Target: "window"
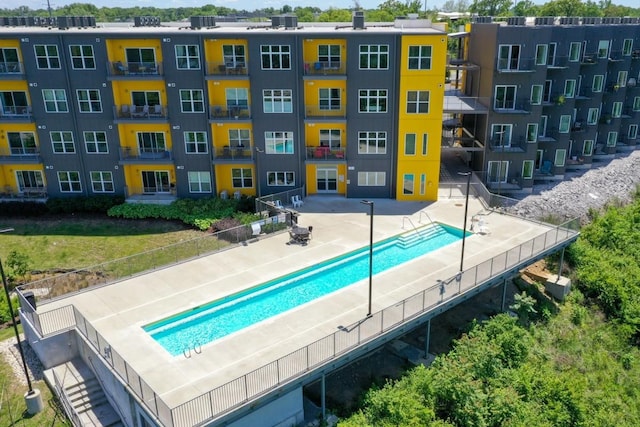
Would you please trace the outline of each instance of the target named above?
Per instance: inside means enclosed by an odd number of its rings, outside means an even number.
[[[294,154],[294,147],[293,132],[271,131],[267,131],[265,134],[265,150],[267,154]]]
[[[85,113],[91,113],[102,112],[102,108],[100,94],[99,90],[91,89],[81,89],[76,91],[77,95],[78,103],[80,112]]]
[[[558,149],[555,151],[554,166],[556,166],[561,167],[565,165],[566,155],[566,149]]]
[[[144,105],[151,106],[160,105],[160,92],[156,91],[132,91],[131,94],[132,104],[135,106],[146,106]]]
[[[341,62],[341,58],[340,45],[328,44],[330,45],[318,45],[318,61],[331,67],[339,67]]]
[[[617,76],[616,85],[620,87],[625,87],[627,82],[628,72],[626,71],[619,71]]]
[[[68,112],[68,105],[67,100],[66,93],[64,89],[43,89],[42,91],[45,108],[45,111],[50,113],[61,112]]]
[[[175,45],[176,65],[177,69],[182,70],[196,69],[200,69],[199,45]]]
[[[547,57],[548,45],[546,44],[539,44],[537,45],[536,46],[536,51],[535,64],[538,65],[546,65]]]
[[[106,132],[100,131],[85,131],[83,134],[86,149],[87,153],[92,154],[104,154],[108,153],[108,146],[107,141]]]
[[[531,96],[530,101],[532,105],[540,105],[542,101],[543,90],[543,86],[541,85],[532,85],[531,90]]]
[[[253,188],[252,168],[232,168],[232,186],[235,188]]]
[[[15,48],[8,47],[0,48],[0,65],[4,66],[5,73],[17,73],[21,72],[20,60],[19,59],[18,50]]]
[[[82,190],[80,180],[80,176],[79,172],[75,171],[61,171],[57,173],[60,190],[62,192],[81,192]]]
[[[502,183],[506,182],[509,162],[507,161],[488,161],[488,183]]]
[[[550,66],[555,66],[555,60],[557,48],[557,43],[554,42],[549,44],[548,54],[547,59],[547,65]]]
[[[633,100],[632,110],[635,111],[640,111],[640,96],[636,96]]]
[[[138,147],[140,155],[143,156],[146,154],[159,153],[166,151],[165,136],[163,132],[138,132],[137,137]]]
[[[623,45],[622,54],[625,56],[630,56],[632,52],[633,44],[633,39],[624,39],[623,41]]]
[[[613,102],[612,109],[612,118],[618,118],[621,116],[622,112],[623,103],[621,102]]]
[[[211,180],[211,173],[204,171],[188,171],[188,177],[189,189],[190,193],[211,193],[212,189]]]
[[[207,136],[206,132],[198,131],[188,131],[184,132],[185,152],[189,154],[207,153],[208,151]]]
[[[408,68],[412,70],[431,70],[432,50],[432,46],[424,45],[422,46],[409,46]]]
[[[250,129],[228,129],[229,142],[230,146],[237,147],[251,147],[250,134]]]
[[[91,171],[90,173],[92,189],[94,193],[101,193],[114,192],[114,188],[112,172],[106,171]]]
[[[362,69],[388,69],[389,61],[389,45],[359,45],[359,61],[360,59],[359,68]]]
[[[501,85],[495,87],[495,92],[494,109],[515,109],[516,86],[499,86]]]
[[[93,47],[92,45],[69,45],[70,52],[70,56],[73,69],[96,69]]]
[[[320,110],[341,110],[341,90],[338,88],[320,88],[319,91],[319,106]]]
[[[58,49],[57,45],[34,45],[35,55],[38,69],[60,69],[61,67]]]
[[[546,137],[547,124],[548,120],[548,116],[546,115],[541,115],[540,118],[538,129],[538,137]]]
[[[404,174],[403,177],[403,194],[406,195],[413,195],[414,193],[414,175],[412,174]]]
[[[569,52],[569,56],[568,60],[571,62],[575,62],[579,61],[580,57],[581,47],[581,43],[579,42],[572,42],[570,43]]]
[[[423,134],[422,143],[422,155],[426,156],[427,154],[428,156],[428,134],[424,133],[426,134]]]
[[[27,95],[25,91],[0,91],[0,113],[6,115],[17,115],[28,114],[30,110],[27,99]],[[0,67],[3,65],[0,61]]]
[[[374,131],[364,131],[358,133],[358,152],[361,154],[386,154],[386,146],[387,136],[386,132]]]
[[[75,153],[75,147],[73,139],[73,134],[69,131],[51,131],[50,134],[51,143],[52,143],[53,152],[57,154]]]
[[[204,112],[204,102],[203,91],[199,89],[187,89],[183,90],[180,90],[181,108],[182,113],[199,113]]]
[[[387,90],[383,89],[364,89],[359,91],[359,112],[366,112],[383,113],[387,111]]]
[[[631,140],[635,140],[637,138],[638,132],[638,125],[636,124],[632,124],[630,125],[629,125],[627,137]]]
[[[225,65],[229,67],[246,66],[245,45],[223,45],[223,58]],[[288,46],[274,46],[278,48],[282,47],[286,47],[288,53]],[[289,68],[287,67],[281,67],[284,68]]]
[[[571,117],[571,115],[562,115],[560,116],[558,132],[561,133],[568,133],[570,129]]]
[[[534,165],[534,161],[532,160],[524,160],[523,163],[522,174],[522,178],[525,179],[532,179],[533,177]]]
[[[587,124],[590,125],[596,125],[599,117],[599,108],[589,108],[588,111],[587,120]]]
[[[37,145],[36,144],[35,133],[31,132],[7,132],[7,137],[9,142],[9,146],[11,155],[32,155],[38,153]]]
[[[604,82],[604,75],[594,75],[593,80],[592,87],[592,91],[595,92],[601,92],[603,88]]]
[[[386,172],[370,172],[372,171],[366,172],[358,172],[357,179],[358,183],[356,184],[359,186],[384,186],[386,179]]]
[[[429,107],[430,91],[407,91],[407,113],[429,113]]]
[[[24,192],[28,190],[35,189],[44,190],[44,183],[43,176],[41,171],[16,171],[16,175],[18,186],[20,192]]]
[[[292,113],[292,90],[288,89],[265,89],[263,92],[263,105],[264,113]]]
[[[617,142],[618,132],[616,131],[610,131],[612,132],[608,132],[606,146],[609,147],[615,147]]]
[[[225,91],[227,106],[230,110],[237,109],[248,109],[248,89],[244,88],[227,88]]]
[[[139,67],[145,67],[149,69],[155,68],[156,66],[155,52],[154,48],[125,48],[126,59],[128,64],[129,71],[135,73],[141,71]]]
[[[295,186],[295,176],[294,172],[267,172],[267,186]]]
[[[340,148],[341,144],[341,129],[321,129],[319,132],[320,142],[320,146],[325,147],[336,148]]]
[[[537,141],[538,129],[538,123],[528,123],[527,126],[526,142],[529,143],[534,143]]]
[[[553,83],[553,81],[551,80],[545,80],[545,82],[543,92],[543,102],[546,103],[550,103],[551,101],[551,91]]]
[[[290,69],[290,45],[261,45],[261,49],[262,69]]]
[[[511,143],[512,129],[513,124],[493,124],[491,130],[491,137],[492,145],[498,147],[510,147]]]
[[[583,144],[582,155],[585,156],[591,156],[593,152],[594,142],[593,140],[584,140]]]
[[[404,154],[407,155],[415,155],[416,153],[416,134],[406,134],[405,137],[405,147]]]
[[[143,193],[147,194],[164,193],[168,193],[171,191],[171,187],[169,179],[169,171],[163,171],[143,170],[140,172],[142,180]]]
[[[576,80],[572,79],[570,79],[565,81],[564,96],[567,98],[574,98],[575,94],[576,84]]]
[[[598,44],[598,58],[607,58],[609,55],[609,41],[607,40],[600,40]]]
[[[520,45],[500,45],[499,48],[497,70],[517,70],[519,63]]]

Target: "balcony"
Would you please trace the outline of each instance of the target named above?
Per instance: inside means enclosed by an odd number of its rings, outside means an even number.
[[[112,80],[139,79],[152,79],[156,80],[161,78],[163,74],[162,63],[154,62],[126,62],[116,61],[116,62],[107,62],[107,71],[108,77]]]
[[[0,190],[0,200],[13,201],[22,201],[26,200],[33,201],[42,201],[44,202],[47,197],[47,191],[44,186],[40,187],[27,187],[19,188],[17,192],[10,186],[6,186],[4,190]]]
[[[224,77],[235,78],[239,77],[244,78],[248,78],[248,70],[246,62],[237,62],[233,63],[227,62],[228,63],[220,62],[207,62],[205,72],[207,80],[208,79]]]
[[[30,122],[32,121],[33,117],[32,113],[31,106],[4,106],[0,111],[0,121]]]
[[[590,53],[583,55],[583,56],[580,61],[581,66],[582,65],[594,65],[598,63],[598,54],[596,53]]]
[[[608,58],[609,62],[619,62],[624,61],[625,57],[622,51],[611,51],[609,56]]]
[[[513,138],[512,137],[511,141],[501,141],[500,138],[494,138],[489,141],[489,146],[490,150],[494,152],[511,153],[522,153],[527,151],[527,143],[523,137]]]
[[[547,64],[547,69],[550,70],[557,70],[566,69],[570,65],[569,58],[568,56],[555,56],[557,57],[552,58],[551,64]]]
[[[346,157],[346,153],[345,149],[339,148],[333,148],[325,146],[306,146],[306,159],[316,161],[344,161]]]
[[[304,76],[346,76],[346,64],[343,62],[323,62],[320,61],[316,62],[304,62]]]
[[[120,164],[131,164],[135,163],[144,164],[171,164],[173,161],[171,151],[158,148],[154,149],[139,149],[128,147],[122,147],[120,150]]]
[[[637,60],[640,59],[640,50],[636,49],[637,50],[632,51],[631,55],[631,59],[633,60]]]
[[[0,62],[0,79],[22,79],[25,73],[23,64],[20,62]]]
[[[586,131],[585,122],[584,120],[578,120],[573,123],[573,124],[570,130],[571,133],[582,133]]]
[[[210,121],[214,122],[231,120],[238,121],[245,121],[251,119],[251,113],[250,106],[240,105],[210,105]]]
[[[116,123],[137,122],[143,121],[148,122],[166,122],[168,119],[167,107],[161,105],[147,106],[149,105],[140,106],[124,104],[126,105],[117,105],[113,107],[114,115]]]
[[[338,108],[334,107],[330,108],[330,109],[325,106],[311,105],[305,105],[305,119],[314,120],[334,121],[337,120],[346,120],[346,107],[342,106]]]
[[[520,58],[517,62],[512,59],[511,60],[505,59],[498,59],[497,69],[498,73],[531,73],[536,71],[535,66],[535,58]]]
[[[494,112],[502,114],[529,114],[531,111],[531,105],[530,100],[526,99],[521,99],[513,101],[513,100],[505,102],[503,106],[496,106],[496,103],[494,101]]]
[[[166,205],[170,204],[177,199],[175,192],[175,188],[168,184],[164,184],[151,187],[125,186],[125,195],[127,202],[144,204],[145,203]]]
[[[251,162],[253,159],[253,147],[227,146],[220,147],[214,147],[214,156],[216,160],[228,160],[236,162],[237,161],[247,161]]]
[[[10,164],[14,163],[27,164],[36,164],[41,163],[41,159],[39,149],[38,147],[17,148],[13,147],[12,148],[0,147],[0,164]]]

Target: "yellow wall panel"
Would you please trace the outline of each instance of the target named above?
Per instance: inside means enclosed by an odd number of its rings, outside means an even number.
[[[251,145],[254,146],[254,139],[252,127],[252,123],[240,122],[235,123],[215,123],[211,125],[211,133],[213,137],[212,145],[219,148],[224,146],[229,145],[229,129],[249,129],[250,133]]]
[[[161,105],[167,105],[167,99],[165,87],[163,81],[143,80],[138,81],[116,81],[112,82],[114,97],[114,101],[116,105],[127,105],[132,103],[131,92],[137,91],[160,92]]]
[[[238,190],[244,195],[251,196],[256,195],[256,177],[254,165],[244,164],[232,165],[226,164],[224,165],[215,165],[215,171],[216,187],[219,193],[225,189],[228,193],[229,197],[233,197],[233,193]],[[237,188],[233,187],[232,170],[237,168],[244,169],[250,169],[253,177],[253,188]]]
[[[20,57],[21,54],[20,45],[20,43],[19,39],[0,39],[0,48],[14,48],[18,49],[18,53]]]
[[[44,166],[40,164],[5,164],[0,167],[0,191],[4,192],[17,193],[18,191],[18,184],[16,175],[16,171],[41,171],[45,189],[47,184],[44,172]]]
[[[320,145],[320,130],[324,130],[337,129],[341,131],[341,148],[346,148],[347,144],[346,133],[346,123],[335,123],[317,122],[312,123],[305,123],[305,145],[308,147],[314,147]]]
[[[347,57],[346,52],[346,46],[347,44],[345,39],[321,39],[304,39],[303,44],[303,61],[306,63],[314,63],[318,61],[318,45],[340,45],[340,60],[344,66]]]
[[[118,61],[127,62],[125,49],[130,48],[153,48],[155,53],[155,58],[158,63],[163,61],[161,46],[161,39],[106,39],[107,52],[109,61],[114,62]]]
[[[132,149],[137,149],[137,132],[164,132],[167,150],[171,150],[172,144],[170,129],[169,124],[145,124],[141,123],[139,124],[122,124],[118,126],[119,138],[121,147],[129,147]]]
[[[205,39],[204,43],[205,57],[206,62],[224,64],[223,49],[223,45],[241,45],[245,47],[245,59],[248,64],[248,60],[249,62],[247,43],[247,39]]]
[[[317,179],[317,170],[323,168],[336,168],[338,177],[336,194],[346,195],[346,164],[327,164],[311,163],[306,165],[306,182],[305,184],[307,195],[318,194]]]
[[[216,81],[208,81],[209,101],[210,105],[219,106],[227,106],[226,93],[226,89],[242,88],[248,90],[248,102],[250,107],[251,107],[250,84],[249,80],[220,80]]]
[[[129,189],[130,193],[141,190],[143,186],[142,179],[142,171],[165,171],[169,173],[169,182],[174,183],[176,182],[174,166],[168,165],[159,165],[137,164],[123,166],[125,182]]]
[[[4,81],[0,81],[0,91],[23,91],[28,92],[28,90],[27,82],[23,80],[8,80]]]
[[[343,110],[346,108],[346,80],[306,80],[304,86],[304,97],[306,106],[318,108],[319,104],[319,93],[320,89],[340,89],[340,105]],[[332,115],[332,111],[328,110],[323,111],[327,116]],[[344,115],[344,111],[335,111],[335,115]]]

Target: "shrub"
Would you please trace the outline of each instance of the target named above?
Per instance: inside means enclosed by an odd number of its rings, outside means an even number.
[[[98,195],[100,196],[59,198],[51,198],[47,200],[46,205],[49,212],[54,214],[69,213],[106,213],[112,207],[124,203],[124,196],[116,196]]]
[[[46,204],[40,202],[24,201],[14,201],[10,202],[3,202],[0,211],[0,216],[5,217],[31,217],[40,216],[46,214],[48,211]]]

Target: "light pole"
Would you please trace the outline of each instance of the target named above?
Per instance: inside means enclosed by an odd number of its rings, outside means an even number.
[[[13,327],[19,352],[28,386],[28,392],[24,395],[27,406],[27,412],[32,415],[42,411],[42,402],[39,390],[34,390],[30,379],[26,361],[22,347],[18,329],[15,321],[15,317],[5,273],[0,259],[0,272],[11,319],[11,323]],[[0,233],[9,232],[13,231],[13,228],[0,230]]]
[[[464,256],[465,242],[467,223],[468,207],[469,197],[470,183],[472,172],[470,171],[465,173],[459,172],[458,174],[462,176],[466,176],[467,178],[466,191],[465,208],[463,225],[462,246],[460,263],[459,274],[461,278],[461,276],[463,269]]]
[[[372,275],[373,253],[373,228],[374,206],[374,202],[367,200],[362,200],[361,203],[364,204],[369,205],[370,209],[370,232],[369,255],[369,277],[368,300],[368,308],[367,317],[371,317],[372,307]]]

